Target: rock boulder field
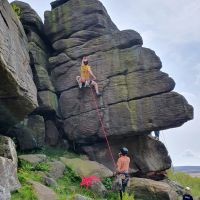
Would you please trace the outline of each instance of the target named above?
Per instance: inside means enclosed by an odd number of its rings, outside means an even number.
[[[97,0],[57,0],[51,3],[52,10],[45,12],[44,24],[36,12],[26,3],[19,1],[15,1],[11,4],[17,6],[20,10],[19,17],[14,13],[6,0],[1,0],[0,5],[0,77],[1,81],[0,92],[0,134],[12,136],[17,140],[19,150],[29,150],[42,147],[47,144],[53,146],[64,145],[64,140],[68,147],[77,152],[86,153],[92,162],[98,162],[97,168],[103,164],[112,171],[114,167],[103,134],[107,135],[115,160],[121,146],[128,146],[132,172],[144,177],[151,173],[161,173],[171,167],[171,160],[165,145],[161,142],[149,136],[151,132],[157,130],[163,130],[180,126],[189,120],[193,119],[193,108],[183,96],[173,91],[175,84],[174,80],[167,74],[161,71],[162,63],[160,59],[153,50],[143,47],[143,40],[139,33],[133,30],[124,30],[120,31],[112,21],[102,3]],[[79,89],[76,78],[80,71],[80,66],[83,56],[88,56],[89,64],[97,78],[97,82],[102,96],[96,97],[93,88],[87,88]],[[80,160],[73,160],[77,166]],[[10,162],[2,158],[2,162]],[[65,160],[65,164],[73,161]]]
[[[169,75],[161,71],[162,63],[160,59],[153,50],[143,47],[143,40],[139,33],[133,30],[124,30],[120,31],[112,21],[102,3],[97,0],[56,0],[51,3],[52,9],[45,12],[44,24],[38,14],[33,10],[29,4],[19,1],[14,1],[11,5],[18,9],[18,17],[6,0],[0,0],[0,135],[6,135],[15,139],[18,148],[24,151],[42,148],[48,145],[56,147],[61,146],[79,153],[85,153],[89,159],[71,158],[60,157],[60,161],[49,161],[50,172],[42,178],[44,183],[57,187],[57,183],[52,178],[60,178],[65,172],[65,166],[70,167],[80,176],[96,175],[100,177],[111,177],[113,174],[111,170],[115,169],[108,147],[105,141],[106,134],[115,160],[117,160],[119,149],[123,146],[128,147],[131,160],[131,174],[140,177],[131,179],[130,190],[135,192],[136,198],[150,199],[175,199],[177,195],[170,184],[143,178],[163,179],[166,170],[171,167],[171,160],[165,145],[149,135],[153,131],[179,127],[189,120],[193,119],[193,108],[183,96],[173,91],[176,83]],[[10,138],[2,136],[0,140],[0,195],[5,199],[10,199],[10,192],[14,191],[21,186],[17,178],[17,159],[14,142]],[[76,79],[80,72],[80,64],[84,56],[88,57],[90,65],[97,79],[101,96],[97,97],[92,87],[79,89]],[[31,182],[34,189],[39,199],[57,199],[57,195],[50,189],[38,182]],[[19,159],[31,162],[34,166],[46,160],[46,156],[42,154],[31,155],[20,155]],[[104,195],[105,189],[99,185],[92,190]],[[73,199],[88,199],[78,195]]]
[[[75,144],[75,148],[80,149],[89,155],[90,159],[95,160],[113,169],[113,167],[104,138],[102,130],[102,125],[99,120],[100,117],[111,144],[111,148],[116,156],[121,146],[128,146],[130,150],[130,155],[133,159],[131,165],[133,169],[143,174],[154,171],[161,171],[170,168],[171,164],[171,160],[165,147],[162,143],[147,136],[151,131],[172,128],[180,126],[187,121],[193,119],[193,107],[189,105],[184,97],[173,91],[175,84],[174,80],[165,73],[161,71],[162,65],[160,58],[150,49],[142,47],[143,43],[142,38],[139,33],[133,30],[127,30],[119,31],[115,24],[111,20],[106,10],[100,1],[94,0],[62,0],[51,2],[52,10],[45,12],[44,30],[52,45],[53,49],[52,55],[49,59],[49,64],[48,68],[57,93],[59,98],[59,108],[63,122],[63,129],[66,137]],[[98,98],[94,97],[90,88],[79,89],[75,77],[79,74],[80,64],[83,56],[88,56],[89,62],[96,77],[102,96]],[[97,113],[97,106],[99,110],[99,116]]]

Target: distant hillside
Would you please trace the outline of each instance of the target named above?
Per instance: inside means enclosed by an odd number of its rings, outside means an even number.
[[[174,170],[177,172],[184,172],[189,174],[194,173],[200,173],[200,166],[177,166],[173,168],[175,169]]]

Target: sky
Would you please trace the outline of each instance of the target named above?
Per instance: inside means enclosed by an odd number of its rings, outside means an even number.
[[[161,140],[167,147],[174,166],[192,165],[196,165],[200,166],[200,100],[200,19],[200,0],[166,0],[168,1],[155,0],[100,0],[104,5],[113,21],[117,25],[120,30],[132,29],[140,33],[143,39],[144,45],[142,46],[153,49],[161,59],[163,66],[162,71],[167,73],[175,80],[176,84],[175,91],[185,96],[187,100],[194,108],[194,120],[188,122],[178,128],[161,131]],[[50,0],[44,0],[40,1],[32,0],[23,0],[33,7],[43,19],[43,14],[45,10],[50,10]]]

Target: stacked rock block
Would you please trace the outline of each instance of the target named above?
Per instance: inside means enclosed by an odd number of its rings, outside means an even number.
[[[70,141],[77,145],[77,147],[87,153],[91,159],[99,161],[111,168],[113,167],[108,153],[108,149],[105,144],[101,126],[96,111],[96,107],[90,89],[79,90],[75,78],[79,73],[81,60],[83,56],[88,56],[90,64],[99,84],[102,97],[96,99],[101,116],[104,122],[105,128],[111,144],[113,152],[117,154],[119,148],[123,145],[129,147],[132,160],[132,168],[142,174],[147,174],[150,172],[161,171],[170,168],[171,161],[165,146],[160,142],[148,137],[151,131],[160,130],[176,127],[193,118],[193,108],[187,102],[184,97],[173,91],[175,83],[167,74],[161,71],[162,64],[158,56],[150,49],[143,47],[142,37],[136,31],[130,30],[119,31],[115,24],[111,20],[106,10],[99,0],[58,0],[51,3],[53,10],[45,12],[45,31],[53,47],[53,56],[49,58],[51,75],[56,91],[59,95],[59,104],[64,126],[64,132]]]

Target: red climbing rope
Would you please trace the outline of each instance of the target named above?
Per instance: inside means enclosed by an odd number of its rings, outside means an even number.
[[[93,91],[91,87],[90,86],[92,96],[93,98],[94,103],[95,103],[97,115],[98,115],[99,121],[101,125],[103,133],[104,136],[108,147],[109,152],[113,162],[114,168],[116,168],[116,165],[113,155],[110,145],[109,141],[107,137],[107,136],[103,122],[103,121],[100,114],[96,99]]]

